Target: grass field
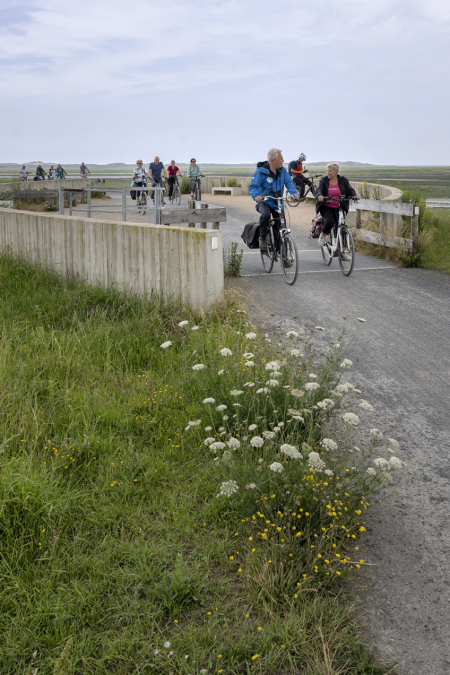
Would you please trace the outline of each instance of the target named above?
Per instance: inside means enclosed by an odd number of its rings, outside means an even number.
[[[365,649],[340,582],[351,568],[358,568],[358,540],[366,508],[385,483],[386,465],[366,471],[375,450],[386,442],[377,438],[352,451],[349,426],[336,411],[348,411],[356,394],[352,386],[340,388],[342,348],[332,349],[326,357],[315,356],[314,340],[292,339],[284,351],[251,331],[241,307],[231,295],[208,316],[195,316],[177,305],[163,306],[154,298],[145,303],[71,281],[62,285],[54,274],[3,255],[0,270],[1,379],[2,385],[0,503],[0,669],[3,674],[76,675],[118,673],[163,675],[281,673],[379,675],[393,670],[376,665]],[[241,384],[250,378],[263,383],[260,393]],[[323,439],[325,426],[338,442],[339,451]],[[331,404],[316,405],[332,387],[336,387]],[[300,446],[305,458],[291,445],[280,455],[280,442]],[[304,419],[289,406],[306,404]],[[228,407],[217,409],[208,396]],[[325,475],[320,461],[333,468]]]

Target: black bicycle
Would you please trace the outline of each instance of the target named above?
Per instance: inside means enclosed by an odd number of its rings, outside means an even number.
[[[136,190],[136,205],[138,213],[142,215],[145,215],[147,209],[148,199],[148,195],[147,191],[141,190]],[[147,181],[141,183],[136,185],[136,187],[141,187],[147,188]]]
[[[172,188],[172,193],[169,199],[172,204],[177,204],[178,206],[181,202],[181,194],[179,185],[178,180],[179,179],[175,178]]]
[[[288,194],[286,202],[290,207],[296,207],[300,203],[305,201],[310,192],[315,199],[316,193],[317,188],[314,181],[315,178],[321,178],[320,174],[311,178],[309,183],[308,188],[303,196],[301,196],[299,200],[295,199],[293,195]],[[299,185],[298,187],[296,183],[296,187],[298,194],[300,194],[299,189]]]
[[[191,185],[193,196],[193,200],[196,201],[201,201],[201,179],[199,178],[189,178]]]
[[[338,221],[331,231],[330,241],[325,242],[321,248],[323,261],[327,267],[331,264],[333,257],[338,257],[340,267],[342,272],[345,276],[349,276],[352,272],[354,267],[355,254],[353,237],[345,222],[345,212],[343,207],[344,203],[350,200],[357,201],[356,198],[339,195],[339,216]],[[325,197],[322,203],[328,203],[332,201],[336,201],[336,197]]]
[[[272,196],[263,198],[263,202],[272,199],[277,202],[278,217],[276,218],[271,214],[268,231],[266,238],[267,242],[267,249],[260,250],[263,267],[266,273],[271,273],[274,263],[280,259],[283,272],[286,282],[290,285],[294,284],[298,275],[298,255],[296,245],[288,227],[286,225],[286,219],[282,204],[286,197],[280,197]]]

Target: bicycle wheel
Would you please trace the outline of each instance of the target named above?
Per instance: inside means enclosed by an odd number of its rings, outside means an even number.
[[[338,249],[338,254],[339,264],[342,272],[345,276],[349,276],[353,270],[355,256],[353,236],[347,228],[341,228],[341,246],[343,247]]]
[[[296,246],[292,236],[287,232],[282,239],[281,263],[286,282],[290,285],[294,284],[297,278],[298,272],[298,256]]]
[[[173,203],[177,204],[178,206],[181,202],[181,195],[180,190],[178,185],[175,185],[172,193]]]
[[[323,261],[326,266],[328,266],[331,264],[333,256],[331,252],[331,248],[329,243],[327,241],[321,248],[322,255]]]
[[[274,250],[271,236],[270,229],[266,237],[268,241],[268,246],[267,250],[260,250],[261,258],[264,270],[267,273],[271,273],[274,265]]]
[[[201,185],[199,184],[197,184],[197,200],[200,201],[201,201]]]
[[[289,194],[287,194],[286,197],[286,203],[288,206],[293,208],[294,207],[298,206],[300,202],[300,200],[295,199],[293,195]]]
[[[140,211],[142,215],[145,215],[147,208],[147,194],[146,192],[142,192],[141,199],[141,211]]]

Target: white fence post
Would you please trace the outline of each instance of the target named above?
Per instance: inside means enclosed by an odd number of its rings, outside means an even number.
[[[413,243],[414,249],[416,250],[418,246],[419,230],[419,204],[413,204],[414,214],[411,218],[411,239]]]
[[[59,186],[59,215],[64,215],[64,188],[61,186]]]

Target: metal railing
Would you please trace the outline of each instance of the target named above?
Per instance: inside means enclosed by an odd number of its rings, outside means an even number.
[[[127,194],[131,191],[147,192],[147,196],[149,191],[155,193],[154,205],[150,206],[147,199],[146,211],[155,211],[155,224],[161,224],[161,210],[165,209],[162,203],[162,194],[166,189],[156,186],[145,187],[139,186],[117,188],[111,187],[105,188],[101,188],[97,186],[87,186],[84,190],[87,195],[87,209],[77,207],[76,212],[87,212],[87,218],[92,217],[92,213],[122,213],[122,222],[126,222],[127,218],[127,211],[132,211],[136,213],[138,207],[134,204],[127,205]],[[121,205],[114,207],[105,207],[102,205],[92,205],[92,192],[121,192]],[[59,214],[64,216],[64,200],[65,194],[69,194],[69,205],[70,215],[72,215],[73,203],[72,193],[76,194],[82,190],[75,189],[65,189],[63,185],[59,185]]]

